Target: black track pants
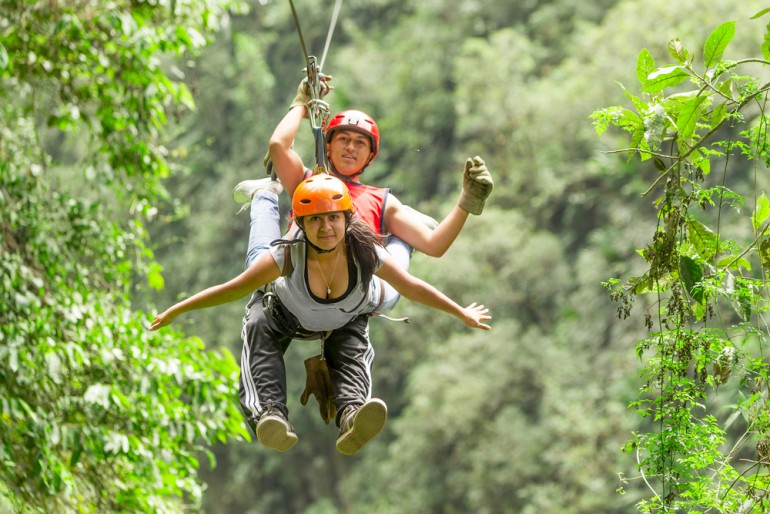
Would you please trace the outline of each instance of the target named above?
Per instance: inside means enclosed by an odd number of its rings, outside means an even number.
[[[295,317],[274,298],[272,308],[263,305],[263,292],[255,292],[247,306],[242,329],[243,346],[242,350],[239,395],[240,404],[250,427],[254,430],[260,415],[271,406],[280,410],[288,418],[286,378],[286,370],[283,356],[293,338],[306,338],[308,333],[300,326]],[[368,315],[360,315],[344,326],[329,333],[324,343],[325,353],[335,395],[339,418],[345,405],[361,405],[371,397],[371,368],[374,352],[369,340]]]

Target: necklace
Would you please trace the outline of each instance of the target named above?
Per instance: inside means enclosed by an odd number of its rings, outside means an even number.
[[[322,267],[320,263],[317,258],[317,255],[314,255],[314,259],[315,259],[317,263],[323,280],[326,286],[326,299],[330,299],[331,291],[330,284],[333,280],[333,278],[336,272],[337,266],[338,261],[341,250],[338,248],[337,254],[335,258],[334,266],[329,281],[327,281],[323,272]]]

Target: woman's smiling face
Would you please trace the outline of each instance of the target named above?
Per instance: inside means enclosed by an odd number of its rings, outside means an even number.
[[[345,235],[346,225],[346,217],[342,211],[333,212],[304,216],[302,220],[303,229],[309,241],[314,245],[324,250],[332,250],[342,241]]]

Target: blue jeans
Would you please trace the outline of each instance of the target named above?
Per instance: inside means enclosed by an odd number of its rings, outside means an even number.
[[[269,250],[271,241],[281,238],[278,196],[274,193],[269,191],[257,191],[252,198],[250,209],[250,228],[248,246],[245,267],[247,268],[263,253]]]
[[[391,285],[375,276],[372,282],[372,297],[378,299],[384,287],[384,293],[383,300],[378,310],[376,305],[371,305],[371,310],[387,311],[393,309],[399,300],[400,295]],[[408,271],[410,263],[412,247],[399,238],[392,235],[389,236],[385,247],[398,266],[405,271]]]

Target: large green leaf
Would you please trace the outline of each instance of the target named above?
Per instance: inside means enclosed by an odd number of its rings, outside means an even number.
[[[646,48],[641,50],[637,58],[636,75],[641,84],[645,84],[650,74],[654,72],[655,68],[655,62],[651,53]]]
[[[703,268],[694,260],[685,256],[680,256],[678,268],[679,275],[685,286],[686,290],[693,300],[699,303],[703,303],[703,291],[701,281],[703,278]]]
[[[703,110],[703,104],[707,97],[699,95],[691,98],[683,105],[676,120],[677,129],[681,137],[686,140],[691,138],[701,117]]]
[[[692,243],[701,258],[705,260],[710,260],[717,252],[717,247],[719,240],[718,234],[702,223],[696,220],[691,220],[688,224],[688,241]]]
[[[658,93],[669,87],[676,86],[689,78],[688,74],[682,66],[673,66],[659,69],[648,75],[647,79],[643,83],[642,91],[650,93]]]
[[[756,233],[759,231],[763,224],[767,221],[770,216],[770,202],[764,192],[757,198],[755,209],[751,218],[753,227]]]
[[[721,59],[726,48],[733,38],[735,34],[735,21],[729,21],[722,24],[710,34],[704,46],[704,63],[707,68],[714,66]]]

